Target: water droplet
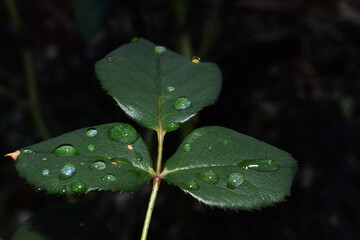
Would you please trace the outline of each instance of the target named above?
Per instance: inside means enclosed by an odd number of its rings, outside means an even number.
[[[166,48],[162,46],[156,46],[154,49],[155,54],[157,54],[159,56],[163,55],[166,51]]]
[[[58,147],[57,147],[54,153],[59,156],[73,156],[78,155],[78,153],[76,149],[71,145],[62,145]]]
[[[191,145],[187,143],[187,144],[184,145],[184,149],[187,153],[188,152],[191,150]]]
[[[36,188],[35,191],[37,192],[41,192],[42,190],[42,188]]]
[[[115,60],[115,57],[111,56],[108,56],[107,59],[108,62],[111,62]]]
[[[102,178],[102,180],[107,181],[109,182],[117,180],[116,179],[116,177],[114,175],[110,174],[106,175]]]
[[[67,190],[66,187],[61,188],[58,192],[58,195],[61,196],[66,195],[67,194]]]
[[[131,43],[135,43],[139,41],[139,38],[137,37],[135,37],[131,39]]]
[[[61,172],[59,176],[59,179],[62,180],[67,179],[73,176],[76,172],[75,166],[72,164],[66,164],[61,170]]]
[[[219,178],[217,174],[211,171],[205,171],[207,172],[203,172],[198,175],[199,178],[211,184],[217,184],[219,180]]]
[[[123,123],[122,123],[115,126],[109,130],[109,137],[114,140],[124,142],[130,144],[134,142],[139,138],[139,134],[137,132],[131,125]]]
[[[212,150],[212,146],[211,146],[207,149]]]
[[[143,159],[140,153],[139,153],[135,151],[135,157],[137,161],[142,162],[143,160]]]
[[[88,129],[86,133],[87,136],[91,138],[95,137],[97,134],[97,130],[92,128],[90,129]]]
[[[35,152],[31,149],[23,149],[21,152],[21,154],[34,154]]]
[[[91,144],[90,144],[87,146],[89,151],[92,152],[95,150],[95,146]]]
[[[184,185],[186,189],[191,190],[196,190],[200,188],[200,186],[195,181],[191,180],[186,182],[185,181]]]
[[[92,163],[90,167],[90,169],[95,170],[102,170],[106,168],[106,163],[102,161],[97,161],[93,163]]]
[[[181,97],[177,99],[174,104],[174,108],[177,110],[184,110],[188,109],[191,105],[191,103],[188,98],[184,97]]]
[[[200,59],[201,61],[200,57],[196,56],[193,56],[192,59],[192,63],[196,65],[199,65],[200,63]]]
[[[80,194],[85,192],[86,191],[86,187],[84,183],[82,182],[74,182],[71,186],[72,191],[75,193],[76,193]]]
[[[175,90],[175,86],[169,86],[166,88],[166,92],[169,93],[174,91]]]
[[[45,157],[40,160],[44,161],[47,161],[49,159]]]
[[[169,132],[177,130],[181,125],[182,124],[176,123],[171,123],[165,128],[164,129],[165,132]]]
[[[50,176],[50,171],[48,169],[44,169],[43,171],[42,169],[42,175],[45,176]]]
[[[263,159],[264,160],[260,159],[256,160],[245,160],[239,164],[239,166],[244,168],[263,172],[277,171],[280,167],[275,161],[271,160]]]
[[[240,173],[234,173],[230,175],[229,175],[227,184],[227,188],[232,189],[234,189],[238,187],[242,184],[244,183],[245,179],[244,175]]]
[[[226,140],[225,139],[224,144],[228,144],[228,141]]]

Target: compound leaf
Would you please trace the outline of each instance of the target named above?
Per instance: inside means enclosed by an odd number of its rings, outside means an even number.
[[[49,140],[21,149],[21,153],[17,159],[16,168],[20,176],[26,179],[28,183],[47,192],[60,195],[82,193],[97,189],[105,190],[133,191],[144,185],[152,178],[151,173],[153,172],[151,160],[146,146],[141,138],[133,127],[128,124],[122,123],[112,123],[76,130]]]
[[[214,103],[218,97],[221,87],[221,73],[216,64],[201,62],[201,64],[197,58],[192,61],[164,47],[156,45],[144,39],[134,38],[131,43],[126,44],[110,53],[103,59],[96,63],[95,67],[97,76],[103,87],[116,101],[125,113],[142,126],[156,130],[162,129],[166,132],[172,131],[176,129],[184,122],[194,115],[204,107]]]
[[[205,127],[196,130],[189,135],[183,142],[175,154],[166,162],[163,174],[165,180],[169,183],[177,186],[200,201],[208,205],[222,208],[250,210],[272,205],[277,202],[283,201],[285,196],[289,196],[293,177],[297,169],[296,161],[287,153],[270,145],[250,137],[222,127]]]

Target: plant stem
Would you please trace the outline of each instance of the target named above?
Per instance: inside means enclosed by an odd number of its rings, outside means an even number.
[[[156,167],[156,174],[159,175],[160,175],[161,171],[162,161],[163,145],[164,138],[165,134],[161,128],[160,129],[157,134],[158,138],[158,153]]]
[[[154,177],[153,186],[151,195],[147,211],[143,227],[142,235],[141,236],[141,240],[146,240],[150,223],[153,210],[155,203],[156,198],[160,185],[161,179],[158,177]]]

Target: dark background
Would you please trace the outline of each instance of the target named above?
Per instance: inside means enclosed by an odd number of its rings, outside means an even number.
[[[94,63],[112,50],[130,41],[133,36],[142,37],[188,56],[197,55],[204,61],[216,62],[223,72],[223,87],[218,103],[202,111],[180,130],[167,135],[165,146],[165,157],[171,156],[185,135],[195,128],[208,125],[224,126],[257,138],[291,153],[298,162],[299,170],[294,180],[291,197],[274,207],[252,212],[235,212],[209,208],[174,187],[162,183],[153,215],[148,239],[360,239],[359,225],[360,221],[360,147],[360,67],[360,0],[322,0],[184,1],[106,1],[93,13],[91,6],[74,11],[73,1],[21,0],[11,1],[17,5],[20,22],[10,16],[5,0],[0,3],[0,117],[1,155],[57,135],[80,128],[115,121],[128,122],[136,127],[155,153],[156,138],[149,130],[144,130],[126,117],[111,98],[103,91],[94,75]],[[86,195],[67,199],[38,192],[18,177],[11,158],[0,158],[0,239],[7,240],[30,216],[52,203],[80,203],[104,222],[116,239],[139,239],[151,189],[150,184],[134,194],[124,194],[109,192],[93,192]],[[30,71],[25,72],[24,63],[27,56],[31,56],[26,66],[35,70],[34,80]]]

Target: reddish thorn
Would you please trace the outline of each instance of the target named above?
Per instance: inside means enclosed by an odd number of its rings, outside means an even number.
[[[10,153],[6,154],[5,157],[10,156],[12,158],[13,158],[14,161],[16,161],[21,152],[19,151],[21,150],[17,150],[17,151]]]

